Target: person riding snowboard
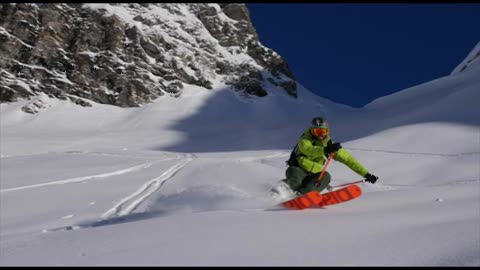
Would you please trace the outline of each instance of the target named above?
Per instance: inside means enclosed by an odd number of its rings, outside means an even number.
[[[330,190],[329,184],[331,180],[330,174],[326,170],[322,179],[318,179],[330,154],[335,153],[333,159],[344,164],[359,175],[366,179],[364,180],[373,184],[377,181],[378,177],[372,174],[366,169],[346,150],[337,142],[333,142],[329,135],[329,125],[327,121],[321,117],[314,117],[311,122],[312,125],[303,133],[294,149],[290,158],[287,162],[289,166],[286,171],[286,179],[280,181],[281,184],[271,190],[274,192],[289,197],[292,192],[296,195],[303,194],[313,190],[321,191],[326,188]]]

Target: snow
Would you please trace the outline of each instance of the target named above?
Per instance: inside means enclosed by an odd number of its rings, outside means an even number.
[[[30,49],[31,49],[34,47],[28,44],[27,44],[20,39],[15,36],[10,34],[4,27],[0,27],[0,34],[4,35],[9,38],[12,38],[19,42],[26,47]],[[30,24],[24,20],[21,20],[24,22],[28,24]]]
[[[0,266],[7,266],[360,266],[480,266],[480,110],[477,103],[480,98],[480,66],[471,63],[467,69],[375,100],[363,108],[354,108],[317,96],[299,84],[297,100],[270,85],[269,95],[262,98],[244,98],[217,79],[212,90],[186,84],[181,96],[176,98],[165,95],[142,107],[122,108],[91,102],[93,107],[83,107],[42,94],[37,97],[47,105],[45,110],[37,114],[24,113],[21,108],[32,100],[0,104]],[[326,116],[332,127],[332,138],[337,141],[379,179],[376,184],[362,183],[363,195],[352,201],[319,209],[296,211],[274,208],[278,201],[267,196],[267,191],[285,176],[285,162],[298,138],[314,116]],[[115,14],[144,31],[155,31],[142,26],[125,6],[83,4],[86,8],[107,9],[107,16]],[[328,166],[334,186],[362,179],[338,161]],[[142,16],[175,19],[177,15],[157,7]],[[232,61],[254,61],[243,54],[235,55],[215,43],[219,52]],[[181,10],[188,18],[193,29],[197,22],[188,10]],[[91,58],[95,53],[85,51]]]
[[[462,70],[469,67],[470,66],[475,65],[473,64],[478,65],[479,61],[478,61],[480,54],[480,42],[478,42],[475,47],[474,47],[466,58],[451,72],[451,75],[457,74],[461,72],[462,72]]]
[[[463,76],[445,77],[378,99],[360,110],[337,104],[313,94],[300,85],[298,100],[281,94],[258,99],[241,100],[230,88],[207,90],[187,84],[185,94],[177,98],[166,96],[140,108],[121,108],[94,103],[89,109],[43,95],[42,100],[51,106],[45,111],[33,116],[19,111],[28,101],[1,104],[1,212],[1,265],[152,265],[173,266],[420,266],[449,265],[480,266],[480,155],[479,108],[462,105],[478,99],[478,91],[470,91],[479,84],[478,70],[466,69]],[[270,209],[278,202],[266,195],[267,190],[284,176],[286,160],[298,137],[313,116],[323,115],[330,119],[333,136],[369,170],[380,177],[376,184],[362,183],[363,195],[353,201],[325,208],[296,211]],[[342,164],[334,161],[329,167],[335,185],[362,179]],[[456,117],[446,117],[445,111],[456,112]]]
[[[81,55],[85,55],[89,56],[92,60],[96,58],[96,56],[100,53],[95,53],[91,51],[82,51],[77,54]]]

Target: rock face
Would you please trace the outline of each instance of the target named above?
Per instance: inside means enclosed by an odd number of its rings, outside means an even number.
[[[68,100],[83,106],[90,106],[88,100],[124,107],[138,106],[165,95],[180,96],[185,83],[211,89],[221,84],[230,85],[245,97],[269,95],[269,91],[283,91],[296,98],[296,82],[287,64],[278,54],[262,45],[250,20],[248,10],[244,4],[208,4],[204,3],[178,4],[157,3],[153,4],[102,4],[56,3],[42,4],[17,3],[13,4],[0,4],[0,102],[9,102],[32,97],[44,93],[51,97]]]

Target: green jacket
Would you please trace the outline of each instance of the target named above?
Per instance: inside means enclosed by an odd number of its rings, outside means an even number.
[[[324,149],[331,138],[328,135],[324,140],[320,141],[310,134],[310,128],[308,128],[301,137],[298,143],[296,154],[297,160],[301,168],[302,168],[311,173],[317,173],[322,171],[326,161]],[[333,159],[342,163],[358,174],[363,177],[368,173],[368,170],[363,167],[348,151],[341,147],[336,153]]]

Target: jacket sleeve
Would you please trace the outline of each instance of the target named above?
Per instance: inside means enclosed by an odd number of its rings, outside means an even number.
[[[340,148],[336,153],[333,159],[342,163],[358,174],[363,177],[368,173],[368,170],[363,167],[348,151],[343,148]]]

